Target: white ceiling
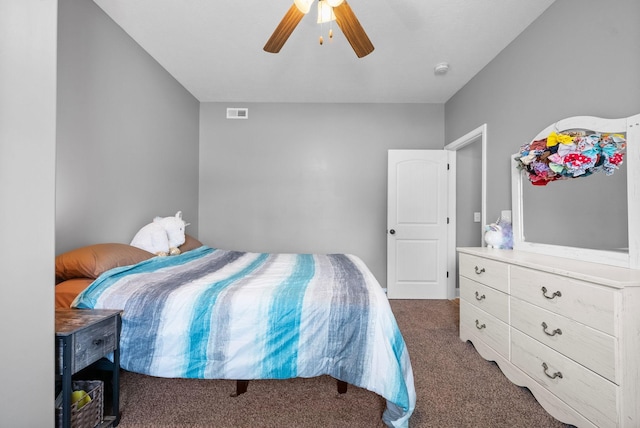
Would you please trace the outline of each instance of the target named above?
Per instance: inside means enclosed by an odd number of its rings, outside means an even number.
[[[359,60],[334,22],[334,40],[319,46],[320,25],[316,24],[315,6],[302,20],[278,55],[264,52],[262,48],[294,0],[93,0],[122,28],[201,102],[343,102],[400,103],[444,103],[461,88],[544,11],[555,0],[348,0],[350,5],[376,49],[369,55]],[[434,67],[442,61],[451,64],[447,75],[434,75]]]

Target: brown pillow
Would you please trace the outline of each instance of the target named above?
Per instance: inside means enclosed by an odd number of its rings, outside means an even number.
[[[179,248],[182,254],[183,253],[200,247],[203,245],[200,241],[193,237],[187,234],[185,234],[185,243],[180,246],[179,247]]]
[[[90,278],[77,278],[65,281],[55,286],[55,308],[69,308],[71,304],[78,294],[88,287],[94,280]]]
[[[146,251],[126,244],[116,243],[104,243],[82,247],[62,254],[56,257],[55,264],[56,274],[56,284],[62,281],[77,278],[90,278],[94,279],[104,272],[115,267],[132,265],[153,257],[155,255]]]

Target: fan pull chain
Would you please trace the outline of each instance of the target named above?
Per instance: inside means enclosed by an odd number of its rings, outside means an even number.
[[[328,33],[329,39],[333,38],[332,22],[335,18],[333,13],[333,9],[327,2],[327,0],[319,0],[318,5],[318,22],[320,25],[320,29],[319,44],[322,45],[324,44],[324,39],[323,35],[324,29],[324,23],[329,22],[330,27]]]
[[[323,24],[321,24],[321,34],[319,37],[319,44],[322,45],[323,45],[324,41],[324,39],[322,35],[323,29]],[[331,26],[328,33],[329,39],[332,39],[333,37],[333,33],[332,26]]]

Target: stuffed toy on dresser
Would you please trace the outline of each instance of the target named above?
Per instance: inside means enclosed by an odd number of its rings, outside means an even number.
[[[513,249],[513,235],[511,223],[500,218],[497,222],[485,226],[485,231],[484,238],[485,242],[489,248],[508,249]]]

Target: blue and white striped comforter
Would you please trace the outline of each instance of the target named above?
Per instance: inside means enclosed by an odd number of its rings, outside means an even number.
[[[204,246],[178,256],[153,258],[135,265],[116,268],[106,272],[76,298],[73,307],[123,309],[121,340],[121,366],[129,371],[162,377],[221,379],[279,379],[328,375],[379,394],[388,401],[382,420],[389,426],[406,427],[415,406],[415,394],[411,364],[406,346],[381,287],[362,261],[353,255],[268,254],[220,250]]]

